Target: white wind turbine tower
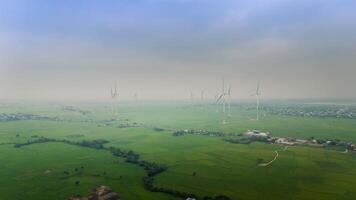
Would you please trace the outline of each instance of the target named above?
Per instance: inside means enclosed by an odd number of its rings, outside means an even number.
[[[133,97],[135,102],[138,102],[138,94],[136,93],[134,93]]]
[[[225,113],[226,111],[226,105],[227,103],[227,108],[228,112],[227,116],[230,117],[231,115],[231,107],[230,103],[231,93],[231,85],[229,85],[229,87],[227,91],[226,92],[225,86],[225,82],[223,78],[222,83],[222,90],[221,94],[217,95],[216,103],[218,106],[221,102],[222,106],[222,112]],[[223,120],[223,124],[226,124],[226,120]]]
[[[219,104],[218,99],[220,96],[218,89],[216,89],[216,93],[214,97],[216,105],[216,112],[219,112]]]
[[[200,96],[201,100],[201,104],[204,105],[205,97],[205,90],[201,90]]]
[[[205,91],[203,90],[201,90],[201,100],[203,103],[204,99]]]
[[[223,78],[222,81],[222,90],[220,94],[217,94],[216,103],[217,105],[221,103],[222,105],[222,112],[225,113],[226,111],[226,102],[227,104],[226,96],[230,96],[229,95],[231,88],[231,86],[228,91],[227,93],[225,90],[225,82]]]
[[[258,122],[259,118],[259,114],[260,98],[260,94],[261,96],[260,89],[260,81],[258,81],[257,86],[256,93],[251,96],[255,96],[256,98],[256,119]]]
[[[231,117],[231,84],[229,84],[229,88],[227,94],[226,94],[228,97],[228,102],[227,100],[228,104],[228,117]]]
[[[118,92],[117,88],[117,84],[116,83],[114,88],[115,89],[111,88],[111,97],[113,101],[112,108],[113,113],[116,114],[117,114],[116,111],[116,102],[119,95]]]
[[[191,89],[190,92],[190,100],[192,105],[194,105],[194,95]]]

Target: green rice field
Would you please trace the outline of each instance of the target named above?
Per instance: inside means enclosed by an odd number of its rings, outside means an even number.
[[[114,156],[104,149],[94,149],[57,142],[36,143],[18,148],[14,145],[33,141],[40,137],[79,142],[85,140],[107,140],[105,147],[116,147],[127,151],[131,150],[140,154],[140,159],[165,165],[167,170],[155,176],[154,184],[159,187],[195,194],[200,200],[205,196],[223,195],[235,200],[271,199],[276,200],[282,199],[325,200],[330,199],[347,200],[356,199],[356,154],[351,152],[344,153],[340,150],[300,146],[291,146],[287,148],[280,145],[255,142],[248,144],[235,144],[224,141],[228,136],[218,137],[214,136],[194,135],[173,136],[173,131],[187,129],[217,131],[228,133],[243,133],[248,130],[256,129],[270,132],[272,136],[279,136],[306,139],[313,137],[321,139],[337,139],[350,142],[356,142],[356,119],[310,118],[272,115],[264,112],[260,121],[253,120],[256,111],[233,106],[230,119],[220,112],[216,112],[215,105],[195,105],[179,103],[149,103],[143,104],[124,103],[117,106],[117,113],[113,112],[110,104],[100,103],[77,103],[72,106],[88,113],[62,109],[64,105],[51,103],[35,104],[2,104],[0,113],[25,113],[48,117],[48,119],[11,120],[0,122],[0,199],[9,200],[24,200],[66,199],[75,195],[88,195],[92,189],[101,185],[108,185],[125,200],[165,200],[182,199],[166,193],[148,191],[144,184],[145,170],[136,164],[125,162],[124,158]],[[268,161],[274,158],[276,149],[279,153],[278,158],[270,165],[263,167],[257,165],[255,160],[262,159]],[[227,124],[221,123],[226,118]]]

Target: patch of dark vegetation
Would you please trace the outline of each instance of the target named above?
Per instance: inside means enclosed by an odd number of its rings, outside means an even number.
[[[29,145],[38,143],[55,142],[61,142],[69,144],[76,145],[98,149],[103,149],[103,145],[108,142],[107,140],[103,140],[101,139],[89,141],[85,140],[79,142],[71,141],[63,139],[53,139],[44,137],[40,136],[42,137],[39,137],[35,140],[28,141],[24,143],[19,143],[15,144],[15,147],[18,148]]]
[[[99,140],[94,140],[90,141],[84,140],[80,142],[74,142],[66,140],[63,140],[67,143],[81,146],[86,147],[98,149],[102,149],[104,148],[104,144],[108,143],[109,141],[101,139],[97,139]]]
[[[189,134],[194,135],[212,136],[217,137],[235,136],[240,136],[243,134],[239,133],[227,133],[216,131],[198,130],[187,129],[183,130],[178,130],[173,133],[173,136],[181,136]]]
[[[57,140],[55,139],[51,139],[44,137],[40,136],[42,137],[39,137],[35,140],[24,142],[26,143],[17,143],[13,146],[16,148],[19,148],[25,146],[38,143],[54,142]]]
[[[107,119],[109,120],[104,120],[98,122],[101,123],[97,126],[111,126],[115,124],[120,120],[116,119]]]
[[[257,166],[258,165],[266,162],[264,160],[263,158],[257,158],[256,161]]]
[[[92,174],[93,177],[100,177],[102,175],[98,174]]]
[[[37,115],[25,113],[14,113],[10,114],[4,113],[0,113],[0,122],[20,121],[29,120],[49,121],[62,122],[76,122],[91,123],[94,121],[89,119],[81,120],[65,119],[57,117],[53,117]]]
[[[128,119],[110,119],[108,120],[104,120],[97,122],[100,123],[96,126],[100,127],[111,126],[116,126],[116,128],[130,128],[139,127],[143,127],[143,125],[137,122],[130,122],[130,120]]]
[[[45,116],[36,115],[32,114],[22,113],[14,113],[12,114],[0,113],[0,121],[12,121],[29,120],[57,120],[57,118]]]
[[[230,138],[224,139],[224,141],[237,144],[249,144],[253,142],[261,142],[266,143],[271,142],[271,138],[269,137],[245,137],[247,136],[243,137],[235,138]]]
[[[176,197],[181,198],[189,198],[198,199],[196,195],[190,193],[182,192],[170,189],[158,187],[154,185],[154,178],[149,176],[147,176],[143,178],[144,184],[146,189],[147,189],[152,192],[159,192],[169,194]]]
[[[201,200],[231,200],[228,196],[222,195],[218,195],[214,197],[203,197],[203,199]]]
[[[26,113],[0,113],[0,122],[20,121],[27,120],[49,121],[60,122],[67,122],[72,123],[70,122],[91,123],[97,123],[98,128],[99,127],[108,126],[117,126],[117,128],[139,127],[143,127],[143,124],[141,124],[137,122],[130,122],[129,119],[113,119],[97,121],[92,119],[70,119],[59,117],[53,117],[38,115]]]
[[[129,128],[138,127],[142,127],[142,125],[136,122],[129,122],[125,123],[122,123],[115,127],[120,128]]]
[[[85,136],[82,134],[71,134],[73,135],[68,135],[65,137],[72,138],[80,138]]]
[[[223,140],[231,143],[240,144],[249,144],[253,141],[249,138],[244,137],[242,138],[233,138],[225,139]]]
[[[62,110],[67,111],[73,112],[77,112],[83,115],[86,115],[92,113],[89,111],[82,110],[73,106],[64,106],[63,105]]]
[[[104,143],[105,145],[109,141],[101,139],[89,141],[83,140],[85,141],[77,142],[64,139],[53,139],[44,137],[40,137],[35,140],[24,143],[15,144],[15,147],[18,148],[28,145],[39,143],[52,142],[58,142],[85,147],[97,149],[101,149],[109,151],[115,156],[125,158],[125,162],[138,165],[138,166],[143,167],[146,172],[146,175],[143,179],[144,187],[148,190],[152,192],[157,192],[164,193],[180,198],[189,198],[198,199],[197,195],[193,194],[166,188],[160,187],[154,185],[154,177],[161,173],[167,171],[168,167],[165,165],[152,162],[144,160],[140,160],[140,156],[137,152],[124,150],[116,147],[104,147]],[[208,200],[229,200],[230,198],[224,195],[220,195],[215,197],[204,197],[201,199]],[[84,167],[80,170],[77,168],[74,169],[75,173],[77,173],[83,169]],[[66,175],[70,175],[69,171],[62,172]],[[75,184],[79,185],[81,181],[76,181]],[[98,174],[92,176],[100,176],[99,174]],[[106,175],[106,172],[103,173]],[[120,175],[120,179],[122,178]]]
[[[346,142],[338,139],[325,139],[327,140],[319,139],[315,139],[315,141],[319,144],[324,144],[324,145],[332,147],[332,146],[337,147],[345,147],[345,148],[351,145],[351,143],[350,142]]]
[[[165,129],[157,127],[154,127],[153,130],[158,132],[165,131]]]
[[[14,145],[16,143],[12,143],[9,142],[5,143],[0,143],[0,145]]]
[[[119,148],[113,147],[109,147],[108,149],[114,156],[126,158],[126,160],[124,161],[131,163],[137,163],[139,162],[139,158],[141,156],[137,153],[132,151],[126,151]]]

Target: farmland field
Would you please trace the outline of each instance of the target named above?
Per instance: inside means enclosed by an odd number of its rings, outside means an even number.
[[[27,119],[1,120],[0,125],[0,199],[28,199],[32,200],[47,199],[66,199],[75,195],[88,195],[92,188],[102,185],[107,185],[120,194],[124,200],[146,199],[157,200],[181,199],[166,193],[149,191],[144,185],[145,169],[134,163],[126,162],[124,158],[112,155],[107,149],[113,147],[138,153],[143,160],[167,166],[167,170],[154,176],[154,184],[158,187],[194,194],[198,197],[224,195],[232,199],[308,199],[356,199],[356,153],[342,153],[343,150],[302,146],[291,146],[287,148],[280,145],[255,142],[248,144],[235,144],[223,140],[234,136],[213,136],[189,134],[178,136],[173,135],[174,130],[204,130],[228,133],[243,133],[249,130],[256,129],[270,132],[272,136],[289,137],[307,139],[312,137],[325,140],[334,139],[356,143],[356,119],[325,118],[272,115],[264,112],[260,121],[253,120],[256,111],[232,105],[231,117],[227,118],[222,112],[216,112],[215,105],[192,105],[188,103],[124,103],[117,106],[117,113],[113,112],[110,104],[100,103],[73,103],[68,110],[64,104],[42,103],[1,104],[1,113],[10,115],[15,114],[29,114],[42,117],[31,117]],[[81,141],[106,140],[105,148],[97,149],[69,144],[61,141],[81,142]],[[35,143],[16,148],[15,145],[37,140],[42,137],[59,140],[55,142]],[[280,153],[275,162],[265,167],[258,166],[255,161],[259,159],[266,161],[273,159],[276,150]],[[227,124],[221,123],[226,118]]]

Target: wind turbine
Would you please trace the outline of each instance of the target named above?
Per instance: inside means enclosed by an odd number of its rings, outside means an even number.
[[[111,97],[113,101],[112,109],[114,114],[116,114],[116,108],[115,104],[116,106],[116,101],[119,95],[118,92],[117,88],[117,84],[116,83],[114,88],[111,88],[111,92],[110,90]]]
[[[258,81],[256,90],[255,94],[251,95],[256,97],[256,119],[258,122],[259,118],[259,111],[260,101],[260,97],[261,93],[260,92],[260,81]]]
[[[228,101],[228,117],[231,117],[231,84],[229,84],[228,93],[227,91]]]
[[[225,113],[226,109],[226,97],[228,94],[229,93],[225,92],[225,82],[223,78],[222,81],[222,90],[220,94],[217,94],[216,103],[217,105],[221,103],[222,105],[222,112]],[[230,91],[230,88],[229,89]]]
[[[216,93],[214,97],[214,98],[216,105],[216,112],[219,112],[219,108],[218,99],[220,96],[218,89],[216,87]]]
[[[190,100],[192,105],[194,105],[194,101],[195,99],[194,94],[192,90],[190,90]]]
[[[139,101],[138,100],[138,94],[136,93],[134,93],[133,97],[135,102]]]
[[[217,105],[222,104],[222,112],[225,113],[226,111],[226,105],[227,103],[227,108],[228,112],[227,116],[230,117],[231,115],[231,107],[230,103],[231,95],[231,86],[229,83],[229,87],[227,91],[226,92],[225,85],[225,81],[223,78],[222,83],[222,89],[221,93],[217,95],[216,103]],[[223,124],[226,124],[226,120],[223,120]]]
[[[203,90],[201,90],[201,100],[203,103],[204,99],[205,91]]]

